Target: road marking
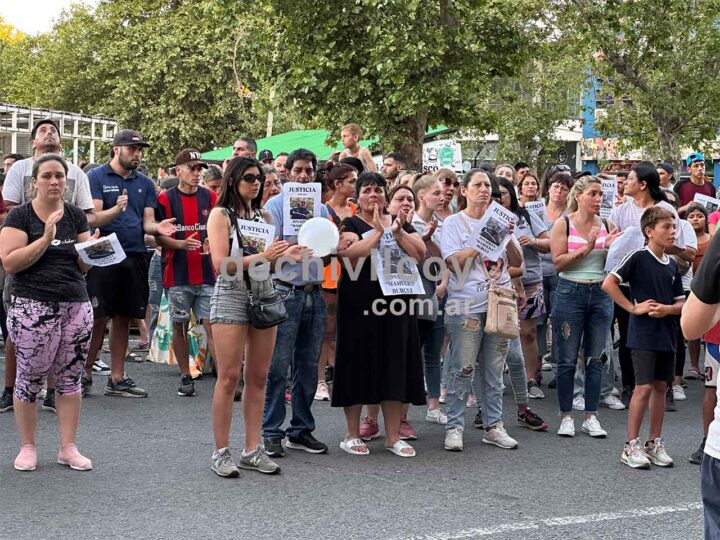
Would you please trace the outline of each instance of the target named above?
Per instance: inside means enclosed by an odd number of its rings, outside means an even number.
[[[542,527],[555,527],[620,520],[634,518],[700,510],[704,507],[699,501],[675,506],[662,506],[634,509],[616,512],[606,512],[575,516],[564,516],[537,520],[533,521],[493,525],[488,527],[468,529],[447,533],[437,533],[414,535],[406,538],[405,540],[463,540],[481,537],[501,533],[526,530],[536,530]]]

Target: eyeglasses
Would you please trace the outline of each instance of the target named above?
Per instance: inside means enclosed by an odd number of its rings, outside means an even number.
[[[444,180],[444,184],[447,186],[451,186],[451,185],[457,188],[458,187],[460,183],[456,180],[454,181],[450,178],[445,178]]]
[[[250,183],[254,183],[257,181],[262,183],[264,178],[260,175],[256,175],[250,174],[249,173],[242,176],[240,180]]]

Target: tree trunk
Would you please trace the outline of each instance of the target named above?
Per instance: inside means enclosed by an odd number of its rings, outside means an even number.
[[[408,118],[403,124],[398,133],[388,136],[388,141],[392,150],[402,153],[408,161],[408,167],[413,170],[422,171],[422,147],[427,127],[427,115],[424,113],[417,113],[414,117]]]
[[[665,125],[661,124],[656,126],[657,127],[660,150],[660,157],[663,161],[668,160],[677,171],[676,179],[679,179],[679,176],[681,168],[681,150],[677,142],[675,135],[670,131],[665,129]]]

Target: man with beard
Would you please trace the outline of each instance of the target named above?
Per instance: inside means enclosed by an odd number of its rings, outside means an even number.
[[[111,371],[105,390],[105,395],[124,397],[147,397],[147,392],[138,387],[124,372],[130,321],[145,318],[149,292],[148,279],[148,263],[144,234],[170,236],[175,232],[174,219],[155,222],[156,194],[155,186],[151,179],[137,171],[142,155],[143,148],[149,146],[136,131],[127,129],[117,132],[113,142],[113,156],[110,162],[91,171],[89,175],[92,198],[96,213],[95,226],[100,228],[101,237],[115,233],[127,257],[118,264],[105,267],[95,267],[88,273],[88,291],[93,306],[95,319],[92,338],[86,366],[86,375],[83,379],[83,393],[87,394],[92,383],[92,365],[102,345],[107,319],[112,319],[110,339]]]
[[[407,169],[407,159],[399,152],[391,152],[384,158],[383,163],[382,172],[388,185],[388,190],[398,184],[400,172]]]
[[[279,179],[284,184],[287,180],[287,172],[285,166],[289,154],[286,152],[280,152],[276,158],[274,162],[274,166],[277,171]]]
[[[32,128],[30,138],[34,156],[12,162],[1,191],[7,211],[18,205],[29,202],[28,194],[32,178],[32,170],[35,160],[44,154],[54,154],[61,155],[61,145],[58,125],[49,117],[37,121]],[[92,226],[94,222],[94,208],[91,197],[87,175],[77,166],[68,161],[68,171],[66,179],[65,201],[80,208],[85,212],[88,222]],[[4,392],[0,397],[0,413],[12,410],[12,390],[14,386],[16,369],[15,360],[15,350],[9,337],[6,341],[6,362]],[[51,375],[48,379],[48,391],[42,405],[45,410],[55,411],[54,382]],[[12,283],[12,276],[6,276],[3,291],[3,299],[6,309],[9,307]],[[99,360],[94,371],[107,374],[109,370],[108,366]]]

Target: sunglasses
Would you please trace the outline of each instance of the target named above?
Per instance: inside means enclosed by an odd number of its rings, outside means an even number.
[[[458,180],[454,181],[453,180],[449,178],[445,178],[444,180],[444,184],[447,186],[451,186],[451,185],[457,188],[460,184]]]
[[[260,175],[255,175],[247,173],[249,174],[242,175],[241,180],[252,184],[256,182],[257,181],[262,183],[264,178]]]

